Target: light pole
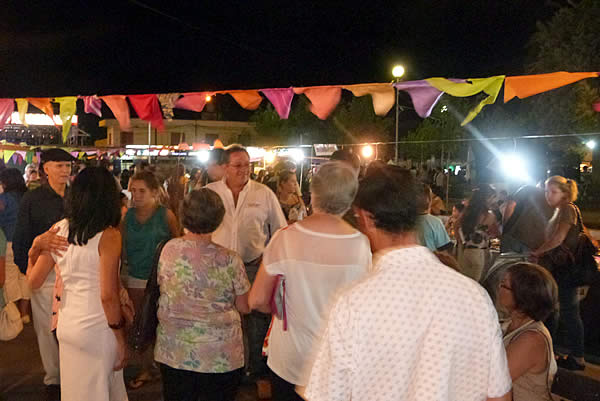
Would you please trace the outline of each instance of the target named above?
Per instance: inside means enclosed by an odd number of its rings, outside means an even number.
[[[396,116],[395,139],[395,160],[396,166],[398,163],[398,151],[399,129],[399,90],[395,87],[396,95]],[[405,68],[401,65],[395,65],[392,70],[392,74],[396,83],[398,83],[405,72]]]

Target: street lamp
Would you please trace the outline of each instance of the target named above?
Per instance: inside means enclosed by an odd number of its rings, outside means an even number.
[[[395,141],[395,163],[398,164],[398,150],[399,128],[399,90],[395,87],[396,93],[396,118]],[[395,65],[392,70],[392,74],[396,83],[398,83],[405,72],[405,68],[401,65]]]

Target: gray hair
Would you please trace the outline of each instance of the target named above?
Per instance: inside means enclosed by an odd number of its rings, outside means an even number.
[[[326,213],[336,215],[341,215],[349,210],[353,202],[358,189],[358,180],[355,172],[348,164],[338,161],[331,161],[320,167],[317,173],[313,176],[310,187],[313,200],[312,201],[313,205],[320,210]]]

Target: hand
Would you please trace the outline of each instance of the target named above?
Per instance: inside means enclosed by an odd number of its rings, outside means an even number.
[[[128,350],[123,330],[118,330],[115,334],[117,341],[117,355],[114,367],[113,368],[114,371],[118,371],[123,369],[126,366],[128,358]]]
[[[57,235],[60,227],[53,227],[44,233],[38,236],[35,240],[36,244],[41,250],[49,252],[54,254],[60,257],[68,248],[69,244],[67,238],[62,236]]]

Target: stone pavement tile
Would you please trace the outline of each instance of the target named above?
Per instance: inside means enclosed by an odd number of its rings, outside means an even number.
[[[24,330],[16,339],[6,342],[0,342],[0,401],[44,401],[45,389],[43,383],[43,369],[33,328],[31,324],[26,326]],[[137,390],[128,390],[129,401],[161,401],[161,383],[158,379],[156,382],[150,383]],[[258,401],[255,385],[242,386],[235,401]],[[133,358],[130,365],[125,369],[125,377],[126,381],[134,377],[139,369],[136,358]]]

